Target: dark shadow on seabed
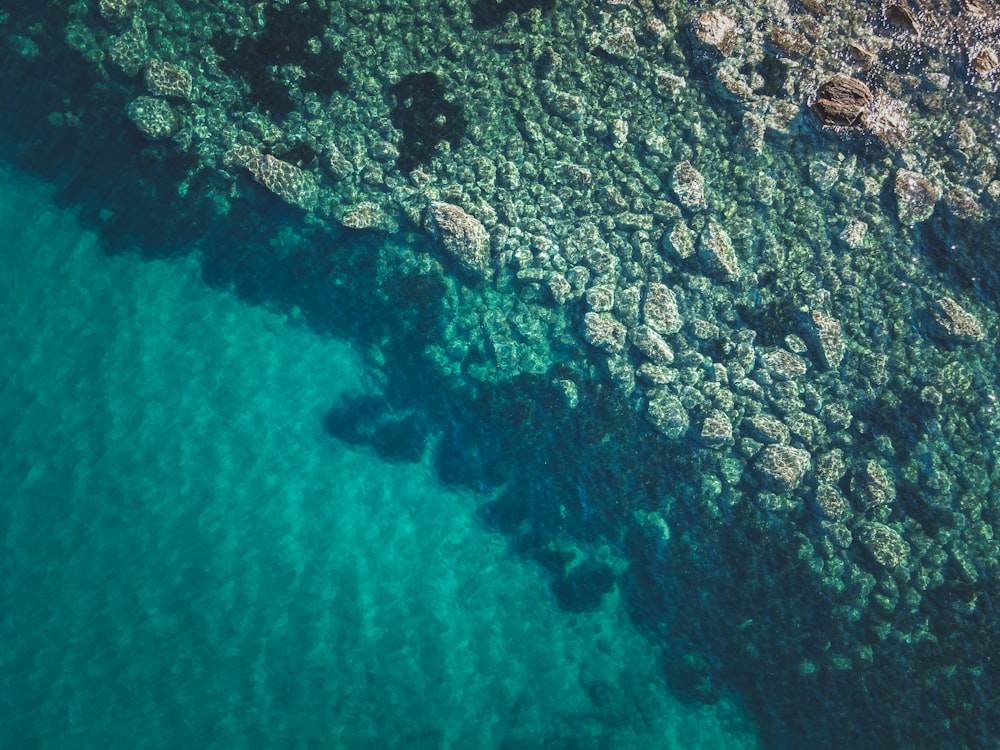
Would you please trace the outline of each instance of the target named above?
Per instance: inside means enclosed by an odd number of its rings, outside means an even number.
[[[965,681],[966,692],[933,690],[934,676],[915,674],[904,653],[880,646],[862,620],[852,630],[839,628],[831,603],[820,598],[806,562],[769,538],[771,520],[754,506],[732,497],[726,522],[706,529],[697,502],[702,471],[696,453],[671,445],[648,428],[617,390],[568,367],[494,384],[443,380],[425,356],[424,345],[442,339],[448,313],[441,301],[448,279],[391,270],[392,246],[381,236],[347,233],[334,237],[328,230],[304,226],[302,214],[259,188],[233,203],[230,215],[220,215],[205,196],[220,188],[208,174],[194,180],[185,199],[176,190],[193,165],[164,146],[141,142],[124,119],[125,96],[113,80],[97,81],[55,37],[34,61],[3,52],[0,82],[0,157],[55,184],[59,202],[79,209],[81,220],[97,232],[109,253],[138,252],[152,259],[200,252],[205,282],[286,314],[298,309],[310,329],[380,351],[383,398],[356,397],[332,405],[326,430],[341,439],[368,444],[386,460],[414,460],[433,441],[435,466],[442,482],[480,490],[503,490],[482,508],[482,522],[507,536],[516,550],[549,571],[555,600],[569,611],[592,608],[616,585],[631,618],[664,648],[664,670],[677,694],[708,703],[733,693],[752,709],[770,748],[825,747],[988,746],[996,713],[975,681]],[[949,654],[916,651],[921,667],[971,659],[968,648],[1000,640],[991,603],[970,619],[955,616]],[[803,659],[846,637],[874,645],[872,663],[853,671],[803,673]],[[580,406],[570,410],[552,381],[573,378],[580,388]],[[647,511],[668,508],[670,541],[650,530]],[[960,736],[947,730],[943,719],[978,712],[981,718],[963,724]],[[50,25],[59,5],[33,5],[34,19]],[[52,112],[76,113],[80,127],[48,124]],[[626,565],[613,566],[595,550],[608,543]],[[921,690],[899,689],[909,680],[922,681]],[[979,634],[963,648],[962,634]],[[962,597],[957,584],[947,594]],[[586,362],[583,348],[573,354]]]

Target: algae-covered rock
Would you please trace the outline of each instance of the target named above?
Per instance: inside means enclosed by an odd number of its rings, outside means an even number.
[[[665,391],[659,391],[650,396],[647,407],[647,417],[654,427],[665,436],[671,439],[678,439],[686,433],[690,425],[690,419],[683,405],[678,398]]]
[[[906,226],[911,226],[930,217],[940,196],[940,191],[924,176],[909,170],[902,169],[897,172],[894,182],[894,186],[897,202],[897,210],[900,223]]]
[[[717,409],[711,409],[703,419],[699,437],[702,443],[711,447],[719,447],[733,440],[733,427],[731,421],[725,413]]]
[[[668,343],[654,329],[647,325],[640,325],[630,331],[630,337],[634,346],[656,366],[664,367],[674,363],[674,354]]]
[[[191,98],[193,84],[191,76],[184,70],[172,64],[159,60],[151,60],[146,67],[144,78],[146,86],[150,93],[157,96],[178,98],[187,100]]]
[[[788,427],[779,420],[769,415],[762,414],[745,419],[742,426],[745,433],[753,439],[765,444],[775,444],[788,442],[790,435]]]
[[[683,220],[678,220],[670,232],[665,234],[662,242],[664,249],[669,249],[676,253],[679,258],[683,260],[692,256],[696,250],[696,246],[697,236]]]
[[[689,161],[685,160],[676,165],[671,176],[671,188],[677,197],[682,206],[691,211],[696,211],[706,208],[707,204],[704,191],[704,181],[702,176],[692,165]]]
[[[236,146],[226,153],[225,162],[230,165],[237,165],[247,169],[257,182],[287,202],[307,210],[315,207],[318,197],[318,187],[313,176],[307,172],[270,154],[262,153],[251,146]]]
[[[822,363],[827,369],[836,369],[840,366],[846,351],[846,347],[840,322],[831,316],[819,310],[813,310],[810,319],[811,324],[810,328]]]
[[[143,134],[154,140],[161,140],[169,138],[175,134],[180,128],[181,120],[167,101],[159,98],[147,96],[141,96],[130,102],[126,110],[127,116]]]
[[[807,364],[802,358],[782,348],[777,348],[761,355],[761,360],[764,367],[771,376],[780,381],[789,381],[800,377],[807,372]]]
[[[584,317],[584,338],[592,345],[612,354],[617,354],[624,349],[626,341],[627,331],[624,325],[613,317],[610,313],[587,312]]]
[[[964,309],[953,298],[945,296],[935,301],[931,311],[937,326],[938,334],[953,341],[960,343],[970,343],[985,340],[985,332],[982,325],[976,317]]]
[[[442,202],[432,202],[425,212],[424,219],[424,227],[437,243],[440,249],[468,275],[478,279],[486,279],[491,275],[489,241],[489,235],[481,223],[458,206]]]
[[[873,559],[881,566],[891,569],[899,567],[907,562],[909,554],[909,546],[899,533],[885,524],[874,522],[867,522],[859,525],[857,532],[858,537],[871,554]]]
[[[874,512],[879,515],[884,515],[887,509],[884,507],[891,504],[896,496],[895,486],[892,478],[883,466],[875,460],[869,460],[863,464],[857,478],[857,491],[865,509]]]
[[[754,468],[759,479],[765,488],[778,493],[792,492],[800,485],[811,465],[811,456],[808,451],[783,444],[766,445],[754,459]]]
[[[666,335],[674,334],[680,330],[682,322],[678,307],[676,296],[670,288],[660,283],[653,283],[648,285],[642,307],[643,320],[646,325],[661,334]]]
[[[107,20],[113,22],[119,22],[127,19],[134,15],[143,5],[143,0],[100,0],[98,6],[98,10],[101,16]]]
[[[728,233],[715,221],[710,219],[701,234],[698,249],[699,256],[708,272],[726,281],[734,281],[739,279],[740,271],[731,239]]]
[[[385,231],[392,231],[395,227],[395,223],[378,204],[368,201],[364,201],[352,207],[346,211],[341,219],[341,224],[345,227],[353,229],[377,229]]]

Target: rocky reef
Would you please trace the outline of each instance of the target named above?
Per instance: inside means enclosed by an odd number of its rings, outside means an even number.
[[[889,710],[913,716],[940,691],[962,697],[908,728],[913,747],[957,736],[957,746],[975,747],[987,711],[1000,674],[973,654],[997,647],[998,481],[996,225],[1000,203],[996,126],[1000,16],[993,2],[859,4],[810,0],[705,6],[652,0],[547,3],[432,0],[423,3],[229,2],[105,0],[74,4],[53,22],[62,41],[121,100],[120,124],[141,134],[142,147],[182,154],[189,169],[176,188],[181,197],[200,190],[224,215],[262,186],[317,232],[365,231],[401,241],[379,261],[375,294],[424,306],[423,291],[448,312],[423,342],[427,364],[446,387],[477,394],[528,382],[558,395],[553,411],[574,424],[594,400],[613,403],[649,462],[636,476],[685,474],[680,487],[649,489],[595,499],[618,509],[599,536],[617,550],[626,591],[670,590],[670,559],[685,560],[737,622],[742,652],[728,634],[700,647],[714,656],[675,680],[716,680],[763,697],[765,676],[779,670],[807,698],[832,685],[870,717]],[[9,13],[0,24],[7,55],[37,56],[32,27]],[[891,692],[892,678],[903,666],[916,672],[915,698]],[[579,509],[562,521],[590,545],[595,537]],[[559,580],[564,599],[581,602],[577,580]],[[883,746],[873,717],[859,746]],[[774,740],[795,747],[812,729],[789,720],[801,734]],[[859,683],[885,687],[885,695],[859,697]],[[629,465],[616,448],[593,459]],[[612,587],[606,567],[597,567],[601,595]]]

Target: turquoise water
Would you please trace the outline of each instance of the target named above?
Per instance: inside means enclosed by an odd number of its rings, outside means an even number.
[[[426,458],[416,463],[390,463],[329,437],[322,428],[324,413],[338,394],[371,392],[376,386],[351,345],[312,333],[301,322],[204,286],[196,258],[148,261],[133,253],[107,256],[97,235],[81,227],[74,212],[54,206],[51,189],[6,167],[0,173],[2,368],[0,475],[3,552],[0,746],[7,748],[490,748],[495,747],[754,748],[753,736],[732,706],[681,705],[666,691],[655,649],[631,626],[611,596],[597,611],[569,614],[555,606],[544,575],[476,519],[483,496],[442,488]]]
[[[0,10],[0,247],[4,341],[0,478],[4,649],[0,655],[0,747],[537,747],[1000,748],[1000,494],[998,378],[1000,162],[995,112],[1000,95],[1000,15],[994,1],[878,5],[836,0],[733,0],[713,12],[690,0],[263,0],[8,0]]]

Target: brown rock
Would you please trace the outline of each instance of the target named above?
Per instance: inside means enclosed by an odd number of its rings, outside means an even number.
[[[912,13],[904,4],[898,3],[890,3],[885,8],[885,15],[887,23],[893,27],[915,36],[919,36],[921,30],[921,26]]]
[[[790,29],[775,29],[767,36],[768,45],[781,56],[795,59],[799,59],[807,55],[812,50],[812,44],[804,35]]]
[[[732,53],[736,45],[736,22],[718,10],[713,9],[699,15],[691,22],[690,33],[695,44],[696,50],[704,56],[713,57],[726,57]]]
[[[994,49],[986,48],[979,51],[972,56],[970,64],[973,71],[981,77],[986,77],[996,72],[1000,65],[1000,58]]]
[[[816,99],[812,106],[813,110],[824,125],[833,126],[858,127],[862,126],[862,117],[875,98],[866,84],[855,78],[844,76],[837,76],[822,84],[818,90]]]

